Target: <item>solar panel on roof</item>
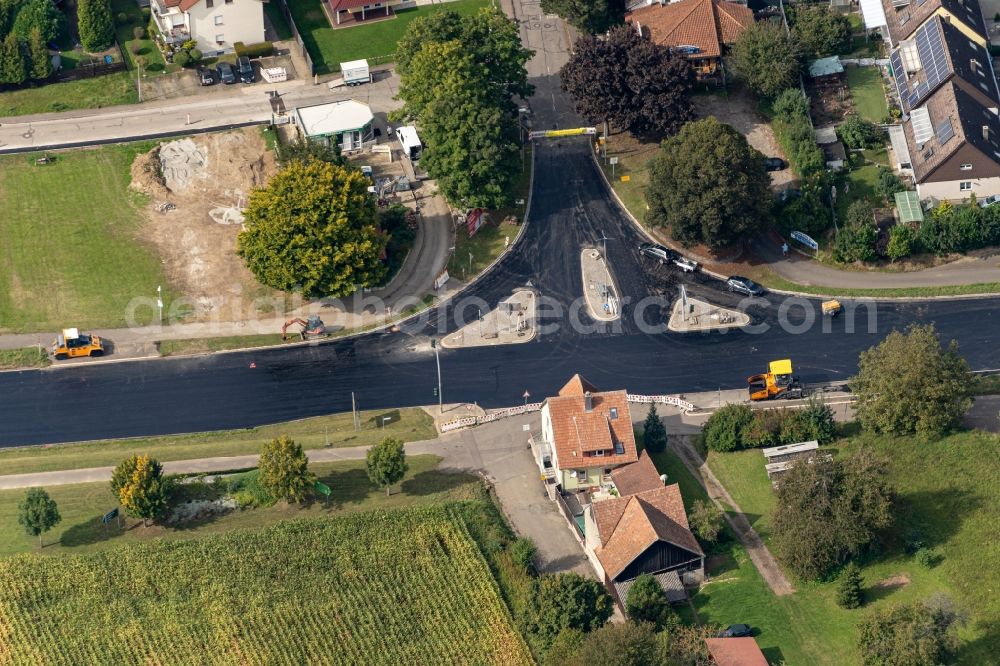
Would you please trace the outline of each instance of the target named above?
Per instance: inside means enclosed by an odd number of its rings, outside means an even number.
[[[903,66],[899,49],[893,51],[890,57],[890,62],[892,71],[897,87],[897,91],[901,100],[907,100],[910,94],[907,82],[907,74]]]
[[[915,3],[917,7],[922,6],[926,0],[916,0],[916,3]]]
[[[935,132],[939,142],[941,145],[945,144],[948,140],[954,136],[954,128],[951,119],[949,118],[940,123]]]

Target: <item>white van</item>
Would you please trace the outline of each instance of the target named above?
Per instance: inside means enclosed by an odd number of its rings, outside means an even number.
[[[396,136],[403,148],[405,154],[411,161],[415,162],[419,159],[422,148],[421,143],[414,126],[404,126],[396,129]]]

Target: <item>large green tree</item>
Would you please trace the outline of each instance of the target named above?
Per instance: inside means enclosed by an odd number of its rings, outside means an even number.
[[[702,543],[715,543],[723,529],[724,517],[721,510],[710,500],[703,500],[699,499],[694,501],[689,512],[689,521],[691,530]]]
[[[403,442],[397,438],[387,437],[378,444],[371,447],[366,453],[366,468],[369,479],[378,487],[384,487],[388,496],[391,486],[402,480],[409,468],[406,460]]]
[[[98,52],[108,48],[114,41],[114,21],[109,0],[77,0],[77,22],[80,41],[85,50],[89,52]]]
[[[18,35],[21,39],[26,41],[31,38],[32,31],[36,29],[41,32],[44,42],[50,42],[58,39],[63,33],[66,21],[65,16],[52,0],[25,0],[14,7],[15,14],[11,31]]]
[[[30,74],[32,79],[41,80],[49,78],[52,74],[53,70],[51,58],[47,47],[40,31],[37,28],[32,31],[29,44],[30,54],[31,70]]]
[[[701,243],[714,248],[730,245],[744,239],[762,227],[770,218],[771,205],[770,178],[764,167],[762,155],[748,144],[746,138],[730,126],[720,123],[713,117],[686,124],[677,135],[663,141],[659,154],[650,162],[650,184],[645,191],[649,208],[646,219],[650,226],[668,226],[672,237],[686,244]]]
[[[343,166],[347,164],[347,160],[343,157],[339,144],[332,142],[328,143],[299,138],[286,143],[279,142],[276,149],[278,161],[282,164],[286,164],[294,159],[304,163],[314,159],[319,161]]]
[[[919,601],[892,605],[874,611],[861,622],[858,629],[857,642],[865,666],[935,666],[952,662],[958,643],[956,633],[959,617],[947,600],[939,597],[923,602]]]
[[[774,97],[787,88],[797,85],[803,62],[803,49],[795,38],[787,36],[784,29],[780,24],[770,21],[761,21],[747,28],[739,37],[733,47],[728,61],[736,72],[751,89],[767,97]]]
[[[112,473],[111,489],[127,513],[143,520],[143,526],[148,525],[148,521],[160,517],[168,507],[170,484],[168,480],[164,478],[162,464],[146,455],[133,455],[121,461]]]
[[[636,622],[643,622],[650,623],[659,630],[673,623],[676,618],[669,605],[666,595],[660,585],[651,574],[643,574],[634,580],[628,591],[625,604],[628,617]]]
[[[955,340],[944,348],[933,325],[913,325],[904,332],[893,331],[878,345],[862,353],[859,362],[859,373],[848,382],[856,397],[855,410],[861,426],[865,431],[897,435],[920,434],[934,437],[958,426],[965,412],[971,404],[969,366],[960,354]]]
[[[237,252],[258,280],[269,287],[286,291],[300,290],[307,297],[331,296],[340,297],[352,294],[357,288],[376,285],[385,275],[385,265],[379,260],[388,239],[376,226],[376,206],[367,191],[369,181],[360,171],[314,160],[304,162],[292,160],[266,186],[251,193],[244,216],[245,228],[238,237]]]
[[[650,666],[676,663],[668,661],[668,633],[657,632],[651,624],[628,621],[620,624],[609,623],[587,634],[572,630],[564,630],[557,638],[551,649],[545,655],[545,666]]]
[[[600,583],[575,573],[561,573],[542,576],[538,581],[538,587],[530,614],[529,627],[542,646],[547,647],[563,629],[575,629],[586,633],[603,626],[613,613],[613,601]]]
[[[56,503],[43,488],[32,488],[27,491],[24,499],[18,504],[18,522],[30,536],[37,536],[39,540],[39,546],[42,547],[42,535],[61,521],[61,517]]]
[[[267,442],[264,446],[259,459],[259,482],[273,497],[291,502],[300,502],[310,495],[317,477],[308,470],[308,458],[300,445],[285,435]]]
[[[850,23],[846,15],[834,13],[826,6],[809,7],[802,4],[795,7],[792,34],[810,56],[820,58],[843,52],[848,45],[850,34]]]
[[[658,415],[655,403],[651,403],[644,423],[643,436],[643,442],[645,450],[650,453],[659,453],[665,451],[667,444],[667,432],[662,420]]]
[[[779,478],[777,490],[777,501],[772,513],[772,539],[779,556],[790,569],[803,579],[812,580],[825,577],[840,563],[867,550],[873,543],[878,533],[892,523],[892,505],[894,493],[887,479],[887,464],[868,450],[862,449],[846,459],[815,459],[809,463],[800,461]]]
[[[841,574],[836,593],[836,601],[839,606],[848,609],[854,609],[860,607],[864,602],[863,588],[862,587],[863,580],[860,568],[853,562],[849,562],[844,568]]]
[[[15,33],[9,33],[0,44],[0,83],[19,85],[27,79],[27,69],[25,56],[19,39]]]
[[[606,37],[584,36],[577,41],[572,56],[560,72],[562,88],[573,96],[578,112],[592,123],[607,121],[636,135],[658,134],[673,135],[694,115],[689,95],[694,81],[692,69],[686,60],[639,34],[628,25],[612,28]]]
[[[541,0],[540,6],[542,11],[547,14],[557,14],[579,30],[591,34],[603,33],[614,26],[622,23],[626,8],[626,0]]]

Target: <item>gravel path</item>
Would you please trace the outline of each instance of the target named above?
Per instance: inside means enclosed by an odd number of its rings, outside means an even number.
[[[691,444],[688,437],[670,437],[670,448],[679,456],[685,465],[706,490],[710,498],[723,510],[727,521],[747,551],[756,568],[775,594],[781,596],[793,593],[794,589],[769,550],[744,516],[742,510],[728,493],[696,451]],[[736,514],[729,512],[726,508],[732,508]]]

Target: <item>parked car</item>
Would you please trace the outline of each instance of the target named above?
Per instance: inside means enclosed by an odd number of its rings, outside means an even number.
[[[239,74],[240,81],[245,84],[253,83],[255,79],[254,70],[249,57],[245,56],[240,56],[237,61],[237,67]]]
[[[784,170],[788,165],[786,161],[777,157],[769,157],[764,160],[766,171],[777,171]]]
[[[981,208],[986,208],[1000,202],[1000,195],[992,195],[987,197],[986,197],[978,202]]]
[[[729,291],[743,294],[749,296],[761,296],[767,293],[765,289],[751,280],[741,276],[732,276],[727,279],[726,285]]]
[[[216,82],[216,78],[215,74],[211,69],[207,68],[201,68],[199,72],[199,78],[201,86],[208,86],[212,85]]]
[[[752,630],[750,626],[746,624],[736,624],[730,626],[719,634],[718,637],[723,638],[745,637],[752,636]]]
[[[678,255],[673,259],[673,263],[683,271],[686,272],[692,272],[696,271],[698,267],[698,263],[691,259]]]
[[[217,73],[220,80],[227,85],[236,83],[237,79],[233,66],[227,62],[219,62],[216,66]]]
[[[641,254],[657,260],[661,263],[673,261],[679,256],[672,250],[662,245],[646,242],[640,244],[639,248]]]

